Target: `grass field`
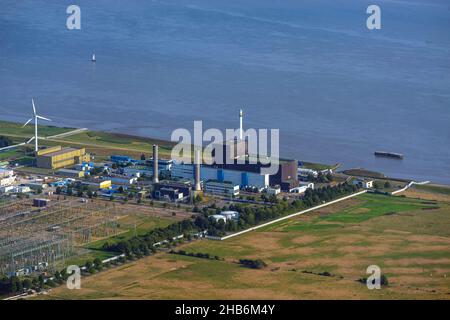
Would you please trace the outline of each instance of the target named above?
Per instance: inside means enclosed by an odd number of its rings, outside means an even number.
[[[69,136],[59,138],[45,139],[47,137],[75,130],[72,128],[62,128],[50,126],[39,126],[39,136],[43,137],[40,144],[50,146],[57,145],[79,147],[86,147],[88,151],[94,153],[100,157],[104,156],[106,157],[114,153],[123,154],[138,157],[143,153],[150,154],[154,143],[159,145],[159,152],[162,157],[168,157],[173,144],[167,141],[141,137],[132,136],[121,134],[91,131],[86,131]],[[25,141],[34,135],[34,127],[30,126],[22,127],[22,124],[0,121],[0,135],[10,137],[14,143],[20,143]],[[7,159],[7,156],[2,157]]]
[[[39,297],[50,299],[345,299],[450,299],[450,195],[438,201],[367,194],[252,232],[224,241],[199,240],[182,246],[187,252],[200,252],[223,257],[223,261],[209,260],[163,253],[124,265],[84,279],[81,290],[71,291],[62,287],[55,289],[47,296]],[[356,280],[364,276],[366,268],[373,264],[378,265],[389,280],[390,285],[379,290],[370,290]],[[268,266],[260,271],[241,267],[237,262],[240,258],[258,258],[264,260]],[[331,276],[318,275],[326,270]]]
[[[9,136],[30,137],[34,136],[34,123],[32,123],[24,127],[23,128],[23,124],[1,121],[0,122],[0,135]],[[69,128],[50,126],[45,126],[39,125],[38,128],[39,136],[45,137],[59,134],[74,130],[73,128]]]
[[[19,157],[22,157],[23,155],[24,154],[22,149],[11,149],[1,152],[0,153],[0,161],[15,159]]]
[[[302,162],[304,168],[306,168],[319,171],[330,169],[332,169],[334,170],[340,166],[338,163],[333,165],[322,164],[309,162]]]
[[[159,144],[159,152],[162,157],[169,157],[173,144],[167,141],[131,136],[120,134],[100,132],[90,131],[86,131],[75,135],[63,138],[59,141],[69,144],[86,146],[89,152],[93,152],[101,156],[105,155],[109,156],[113,152],[137,157],[144,153],[149,156],[151,152],[153,144]]]

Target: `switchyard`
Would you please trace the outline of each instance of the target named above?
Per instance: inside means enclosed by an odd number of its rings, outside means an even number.
[[[54,270],[57,263],[63,262],[67,258],[77,254],[83,245],[96,240],[116,235],[118,227],[118,215],[115,203],[98,200],[74,198],[68,199],[55,198],[51,199],[46,206],[42,207],[33,206],[33,199],[20,200],[0,205],[0,274],[5,273],[9,275],[24,275],[35,271]]]

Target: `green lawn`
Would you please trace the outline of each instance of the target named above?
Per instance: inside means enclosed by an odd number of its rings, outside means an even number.
[[[3,161],[17,158],[23,156],[23,151],[20,149],[10,149],[0,152],[0,161]]]
[[[99,147],[109,149],[123,149],[124,153],[128,150],[134,152],[140,152],[148,154],[151,153],[153,144],[159,144],[159,153],[163,156],[169,156],[173,144],[168,141],[139,137],[129,136],[120,134],[91,131],[86,131],[75,135],[60,139],[66,143],[70,143],[72,142],[78,144],[95,147]]]
[[[320,218],[327,221],[350,223],[358,223],[369,219],[387,214],[392,214],[414,210],[420,209],[428,206],[423,204],[419,200],[395,197],[389,197],[381,195],[366,194],[359,197],[364,201],[364,204],[348,208],[335,214]]]
[[[303,167],[306,168],[319,171],[336,168],[337,166],[338,168],[339,164],[330,165],[317,163],[307,162],[303,162],[302,160]]]
[[[121,153],[136,156],[137,153],[146,153],[147,155],[151,152],[153,144],[158,144],[160,155],[167,157],[169,156],[173,143],[169,141],[112,133],[92,131],[85,131],[74,135],[48,140],[41,140],[41,145],[46,145],[50,146],[57,145],[79,147],[84,147],[98,151],[98,149],[105,149],[108,154]],[[0,134],[11,138],[15,144],[23,142],[34,135],[34,127],[30,125],[22,128],[22,124],[0,121]],[[38,128],[40,136],[45,137],[51,136],[75,130],[74,128],[64,128],[49,126],[40,126]],[[7,159],[15,155],[13,150],[10,155],[5,154],[1,159]]]

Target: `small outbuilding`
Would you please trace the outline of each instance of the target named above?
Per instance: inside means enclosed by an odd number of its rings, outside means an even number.
[[[374,182],[373,180],[365,179],[357,179],[353,180],[353,185],[358,185],[363,188],[368,189],[373,188]]]

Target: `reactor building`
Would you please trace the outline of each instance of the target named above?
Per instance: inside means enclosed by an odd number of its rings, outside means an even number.
[[[200,164],[197,158],[193,165],[174,161],[171,170],[172,178],[193,181],[196,190],[200,187],[201,181],[204,185],[208,181],[215,184],[220,183],[236,186],[237,185],[241,188],[251,187],[261,189],[271,186],[280,186],[283,191],[287,191],[298,186],[298,176],[297,172],[298,166],[297,160],[289,159],[277,159],[272,161],[272,166],[275,165],[279,168],[274,174],[263,173],[263,168],[271,166],[268,164],[263,164],[256,155],[248,155],[248,140],[243,137],[243,113],[241,109],[239,115],[240,125],[239,132],[239,136],[231,140],[224,141],[215,145],[212,155],[214,160],[211,164]],[[222,155],[218,158],[216,155],[217,150],[222,150]]]

